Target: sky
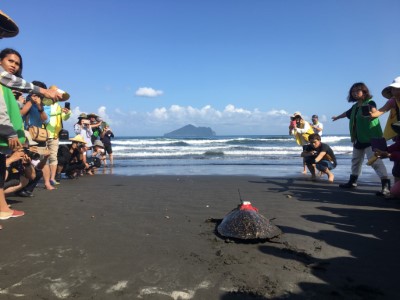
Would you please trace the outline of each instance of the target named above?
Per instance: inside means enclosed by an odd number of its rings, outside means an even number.
[[[20,31],[17,37],[1,40],[2,48],[10,47],[20,52],[23,58],[23,76],[27,81],[39,80],[49,85],[56,85],[70,94],[72,116],[65,124],[66,129],[71,129],[80,113],[96,113],[109,123],[116,136],[160,136],[188,124],[210,127],[219,135],[288,135],[289,116],[299,110],[305,119],[310,121],[313,114],[317,114],[324,125],[324,134],[348,134],[348,122],[345,118],[332,123],[331,118],[351,108],[346,98],[351,85],[356,82],[366,82],[379,108],[386,102],[380,91],[400,75],[399,60],[400,47],[399,24],[400,1],[396,0],[173,0],[83,0],[79,1],[63,0],[2,0],[0,8],[18,24]],[[387,116],[381,118],[384,127]]]

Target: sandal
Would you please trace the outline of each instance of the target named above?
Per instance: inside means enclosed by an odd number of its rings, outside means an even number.
[[[14,217],[14,218],[23,216],[25,213],[22,211],[14,210],[10,213],[1,213],[0,211],[0,220],[6,220],[10,218]],[[7,214],[3,216],[1,214]]]

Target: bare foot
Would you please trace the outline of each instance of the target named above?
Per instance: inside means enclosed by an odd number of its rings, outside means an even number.
[[[303,172],[302,170],[302,174],[307,174],[307,171],[305,169]]]
[[[332,173],[328,175],[328,181],[332,183],[334,182],[334,176]]]
[[[46,184],[45,187],[46,190],[55,190],[55,188],[50,184]]]

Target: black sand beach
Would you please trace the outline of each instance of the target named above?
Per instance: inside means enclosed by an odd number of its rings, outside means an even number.
[[[396,299],[400,293],[398,280],[400,244],[400,202],[377,198],[373,193],[379,186],[361,186],[355,191],[341,191],[336,185],[323,182],[313,183],[301,177],[294,179],[239,176],[126,176],[98,175],[77,180],[64,180],[56,191],[35,190],[35,197],[30,199],[9,197],[14,208],[26,211],[26,216],[0,222],[5,227],[1,230],[0,299]],[[274,220],[284,233],[277,241],[259,243],[238,243],[223,240],[215,234],[215,219],[220,219],[239,203],[238,187],[244,200],[250,201],[265,216]]]

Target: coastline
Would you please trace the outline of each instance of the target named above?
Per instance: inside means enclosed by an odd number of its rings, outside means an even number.
[[[385,200],[375,196],[376,185],[361,185],[356,190],[346,191],[325,182],[312,182],[301,176],[295,178],[248,176],[132,176],[99,175],[83,177],[77,180],[63,180],[55,192],[38,189],[31,199],[9,197],[15,209],[25,210],[25,217],[2,221],[1,240],[2,258],[0,268],[0,294],[11,299],[18,295],[30,298],[61,299],[280,299],[291,297],[298,299],[364,299],[394,299],[398,293],[397,282],[397,271],[400,267],[398,256],[400,245],[397,232],[400,224],[399,201]],[[250,201],[266,217],[271,219],[284,233],[278,242],[252,243],[229,243],[214,234],[215,224],[209,219],[220,219],[239,203],[238,188],[244,200]]]

